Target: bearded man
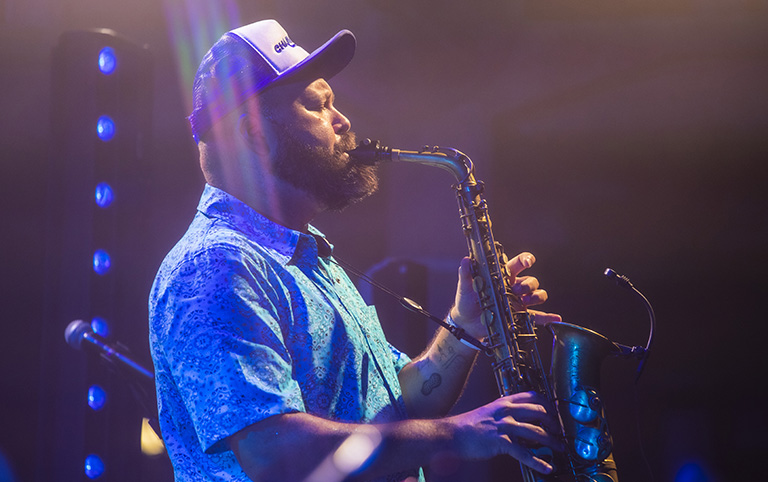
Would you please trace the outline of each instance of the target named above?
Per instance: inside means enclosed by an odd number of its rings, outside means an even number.
[[[413,360],[387,343],[373,307],[367,306],[343,270],[334,261],[331,244],[309,223],[321,211],[338,210],[375,192],[378,183],[375,167],[354,163],[347,152],[356,146],[350,122],[338,109],[328,80],[346,66],[354,54],[355,37],[343,30],[311,54],[296,45],[276,21],[265,20],[227,32],[205,55],[194,82],[194,109],[190,119],[206,183],[193,224],[160,266],[150,297],[150,333],[162,433],[178,481],[287,481],[344,479],[423,480],[421,469],[438,453],[450,451],[465,459],[482,459],[505,453],[540,472],[550,472],[551,466],[527,450],[533,443],[558,448],[560,443],[546,431],[557,424],[536,395],[527,393],[504,397],[469,412],[445,418],[461,391],[477,353],[441,328],[422,355]],[[477,338],[484,336],[476,294],[472,290],[467,258],[461,264],[455,304],[448,315],[451,322]],[[533,255],[522,253],[506,266],[515,281],[513,289],[529,307],[547,299],[536,278],[516,275],[533,264]],[[362,436],[370,448],[360,460],[343,470],[328,458]],[[560,320],[558,315],[533,312],[538,323]]]

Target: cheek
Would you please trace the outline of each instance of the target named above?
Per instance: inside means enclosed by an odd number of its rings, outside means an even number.
[[[336,136],[334,130],[330,124],[320,121],[307,123],[298,129],[297,134],[297,138],[301,139],[309,145],[332,148],[336,142]]]
[[[337,142],[337,137],[330,117],[327,112],[320,113],[320,112],[309,111],[300,106],[296,106],[293,110],[281,120],[283,129],[290,131],[292,138],[306,145],[320,147],[333,148]]]

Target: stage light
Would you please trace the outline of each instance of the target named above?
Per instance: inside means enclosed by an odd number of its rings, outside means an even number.
[[[108,338],[110,331],[108,322],[104,319],[99,317],[94,317],[91,321],[91,327],[95,333],[104,338]]]
[[[52,293],[49,303],[53,319],[67,319],[69,309],[78,310],[90,333],[114,343],[118,334],[127,345],[140,344],[142,340],[122,330],[121,325],[141,317],[142,289],[133,289],[146,269],[141,261],[129,261],[131,252],[142,240],[141,222],[147,210],[148,198],[130,196],[135,192],[145,192],[148,186],[144,175],[151,159],[142,145],[151,131],[155,63],[149,47],[137,44],[109,29],[98,28],[63,32],[52,53],[50,109],[51,143],[58,147],[51,155],[49,176],[62,182],[51,183],[51,202],[47,213],[49,230],[48,243],[56,258],[50,265],[48,292]],[[52,376],[43,383],[46,405],[66,404],[67,410],[46,410],[54,431],[41,448],[45,453],[57,453],[58,448],[67,447],[52,464],[42,464],[37,478],[41,480],[141,480],[145,467],[140,463],[145,456],[138,450],[136,437],[118,435],[135,432],[138,413],[144,408],[142,403],[122,403],[123,398],[134,396],[135,385],[117,374],[94,353],[83,363],[80,357],[64,357],[56,350],[45,355],[44,367],[55,367],[67,372],[84,371],[64,385],[55,380],[56,369],[45,369]],[[54,338],[45,335],[46,344],[60,343],[59,332]],[[70,448],[72,437],[81,442]]]
[[[101,409],[105,405],[106,401],[106,393],[103,388],[98,385],[92,385],[88,391],[88,404],[93,410],[97,411]]]
[[[105,467],[104,463],[98,455],[92,454],[86,457],[84,466],[85,474],[89,479],[95,479],[99,477],[104,473]]]
[[[99,183],[95,189],[95,201],[98,206],[102,208],[106,208],[111,204],[114,199],[113,191],[110,185],[106,183]]]
[[[112,74],[115,70],[117,66],[117,59],[114,50],[110,47],[104,47],[99,53],[98,59],[98,63],[99,69],[103,74],[108,75]]]
[[[695,482],[712,480],[710,476],[702,463],[698,461],[693,461],[683,464],[675,475],[674,482]]]
[[[153,456],[161,454],[165,451],[165,447],[161,438],[157,434],[151,426],[148,418],[143,418],[142,423],[140,440],[141,450],[145,455]]]
[[[93,256],[93,268],[96,273],[100,275],[104,275],[110,270],[111,266],[111,260],[109,255],[106,251],[102,250],[97,250]]]
[[[97,122],[97,134],[100,139],[105,142],[111,140],[115,135],[116,131],[116,127],[114,121],[110,117],[106,116],[101,116]]]

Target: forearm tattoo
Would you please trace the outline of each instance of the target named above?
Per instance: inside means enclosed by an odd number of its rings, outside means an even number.
[[[447,370],[455,363],[461,366],[463,364],[467,362],[467,358],[457,353],[453,346],[445,346],[441,344],[437,346],[438,354],[438,364],[442,370]]]
[[[451,346],[445,346],[441,344],[437,346],[438,356],[436,361],[440,370],[448,370],[452,365],[456,364],[460,366],[468,362],[467,358],[456,352],[455,348]],[[428,396],[438,387],[442,384],[442,376],[437,372],[431,374],[424,382],[421,388],[421,392],[424,396]]]
[[[429,396],[433,390],[441,385],[442,381],[442,377],[437,373],[433,373],[423,384],[421,389],[421,393],[425,396]]]

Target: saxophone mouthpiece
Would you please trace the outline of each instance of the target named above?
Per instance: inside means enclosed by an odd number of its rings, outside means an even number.
[[[382,162],[391,161],[392,149],[383,145],[377,140],[373,140],[366,138],[360,142],[356,148],[348,152],[349,156],[355,161],[363,164],[372,165]]]

